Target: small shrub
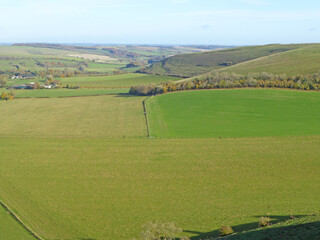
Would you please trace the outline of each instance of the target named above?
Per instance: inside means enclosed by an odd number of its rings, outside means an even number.
[[[268,217],[261,217],[259,220],[259,227],[264,227],[272,225],[271,224],[271,219]]]
[[[234,233],[234,232],[232,228],[233,227],[227,226],[222,226],[220,230],[219,231],[219,236],[226,236]]]
[[[182,229],[178,227],[173,223],[164,223],[156,222],[154,223],[150,222],[143,226],[143,230],[141,234],[141,240],[172,240],[176,238],[178,233],[182,232]]]

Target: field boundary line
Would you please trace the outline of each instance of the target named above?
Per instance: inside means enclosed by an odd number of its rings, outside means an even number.
[[[143,106],[145,118],[147,129],[147,134],[148,138],[152,138],[150,136],[150,129],[149,125],[148,116],[146,105],[146,101],[153,96],[150,96],[146,98],[143,102]]]
[[[18,215],[7,205],[1,200],[0,199],[0,204],[13,218],[17,223],[21,226],[30,234],[36,239],[39,240],[46,240],[43,238],[34,231],[24,223]]]

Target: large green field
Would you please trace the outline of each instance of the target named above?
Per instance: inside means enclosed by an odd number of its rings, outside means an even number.
[[[273,136],[291,136],[320,135],[320,127],[319,123],[320,115],[320,93],[316,92],[307,92],[287,90],[269,89],[236,89],[234,90],[219,90],[191,91],[168,94],[152,97],[146,102],[147,106],[151,137],[165,137],[174,138],[185,137],[189,138],[206,137],[250,137]]]
[[[39,99],[35,98],[27,99],[17,99],[13,101],[0,101],[0,111],[2,116],[0,128],[1,136],[10,137],[39,138],[81,138],[142,137],[146,136],[146,128],[142,102],[144,98],[124,95],[111,95],[109,96],[99,96],[66,98],[53,98]]]
[[[23,228],[1,205],[0,207],[0,239],[4,239],[23,240],[34,240],[34,237]]]
[[[155,75],[143,74],[132,73],[128,74],[125,74],[109,76],[87,77],[78,77],[66,78],[60,79],[63,85],[68,85],[66,84],[73,85],[77,85],[81,87],[124,87],[129,88],[132,86],[143,84],[149,84],[153,83],[157,84],[164,83],[170,81],[174,81],[179,80],[179,78],[173,77]]]
[[[130,239],[139,237],[142,225],[149,221],[174,222],[185,230],[181,235],[203,237],[206,233],[215,235],[222,225],[231,225],[237,231],[255,228],[259,217],[268,214],[279,220],[287,219],[290,214],[297,215],[309,214],[319,210],[320,184],[319,148],[320,138],[316,136],[310,137],[284,137],[229,139],[100,139],[30,139],[0,138],[0,177],[1,181],[0,196],[10,206],[39,234],[47,239]]]

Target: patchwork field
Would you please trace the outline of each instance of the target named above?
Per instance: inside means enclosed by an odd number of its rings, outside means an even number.
[[[70,85],[77,85],[81,87],[124,87],[129,88],[132,86],[143,84],[149,84],[153,83],[157,84],[170,81],[175,81],[180,79],[175,77],[174,77],[144,74],[131,73],[129,74],[116,75],[110,76],[88,77],[80,77],[64,78],[59,80],[65,85],[69,84]]]
[[[139,237],[142,225],[149,221],[173,221],[185,231],[180,235],[194,236],[193,240],[203,238],[207,234],[215,236],[221,225],[231,225],[237,231],[255,228],[259,217],[268,214],[278,221],[287,219],[290,214],[299,215],[310,214],[319,210],[320,184],[319,147],[320,137],[291,137],[228,139],[160,139],[156,140],[140,139],[79,140],[71,139],[0,139],[1,164],[0,173],[0,196],[9,205],[37,232],[47,239],[130,239]]]
[[[13,101],[0,101],[0,111],[2,116],[0,128],[1,136],[6,137],[46,138],[81,138],[142,137],[146,137],[146,126],[142,103],[144,98],[119,95],[113,95],[109,96],[96,96],[76,98],[21,99],[17,99]]]
[[[235,89],[233,90],[219,90],[191,91],[168,94],[152,97],[146,102],[147,106],[151,137],[163,137],[176,138],[185,137],[189,138],[206,137],[244,137],[279,136],[293,136],[320,135],[320,127],[319,123],[320,115],[320,92],[307,92],[287,90],[269,89]]]
[[[189,91],[166,94],[150,98],[146,101],[151,137],[157,139],[148,139],[143,104],[146,97],[137,97],[126,94],[129,85],[169,80],[174,78],[136,74],[128,74],[120,76],[64,79],[71,85],[82,84],[82,87],[103,87],[94,89],[16,90],[18,98],[12,101],[0,101],[1,122],[0,129],[0,198],[29,226],[46,240],[89,239],[99,240],[139,238],[142,226],[150,221],[174,222],[184,230],[179,237],[188,236],[193,240],[203,239],[207,236],[216,237],[221,225],[231,225],[235,231],[249,231],[257,227],[258,218],[269,214],[274,222],[287,220],[290,214],[298,216],[319,212],[320,184],[320,148],[320,103],[319,92],[266,89],[245,89]],[[0,223],[4,222],[4,234],[0,231],[0,235],[13,240],[28,239],[21,227],[0,210]],[[58,98],[79,95],[90,95],[108,94],[101,96]],[[238,236],[257,236],[255,232]],[[49,97],[23,99],[18,97]]]

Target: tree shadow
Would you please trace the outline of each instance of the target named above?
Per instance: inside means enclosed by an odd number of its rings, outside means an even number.
[[[190,237],[190,240],[207,240],[217,238],[219,235],[219,229],[216,229],[210,232],[203,232],[188,230],[182,230],[187,233],[197,234],[196,236]],[[231,226],[234,231],[235,232],[239,232],[251,230],[259,228],[258,223],[258,221],[261,216],[252,216],[257,218],[256,222],[249,223],[233,226]],[[267,216],[271,218],[271,224],[273,224],[286,221],[290,219],[290,216],[271,215]],[[306,215],[296,215],[294,216],[298,218],[300,217],[304,217]]]

